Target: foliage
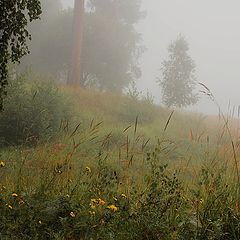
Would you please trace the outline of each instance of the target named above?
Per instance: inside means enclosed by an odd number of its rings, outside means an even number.
[[[198,99],[196,94],[193,93],[194,87],[195,89],[196,82],[194,74],[195,70],[195,65],[193,61],[187,52],[189,49],[188,44],[185,39],[180,35],[175,41],[170,44],[168,49],[169,53],[169,59],[163,61],[161,69],[162,73],[162,79],[159,79],[159,83],[162,88],[163,97],[163,103],[169,107],[174,106],[179,107],[179,108],[194,104],[196,103]]]
[[[40,139],[50,137],[59,130],[61,120],[67,120],[70,116],[70,111],[68,106],[57,86],[53,82],[34,80],[32,75],[24,74],[11,81],[10,79],[8,89],[8,94],[4,101],[5,109],[0,114],[0,127],[1,145],[30,144],[35,144]]]
[[[134,81],[132,81],[129,86],[128,88],[127,95],[134,100],[139,100],[141,96],[142,92],[139,92],[138,88],[137,90],[136,82]]]
[[[13,1],[5,0],[0,1],[0,11],[1,15],[0,24],[0,109],[4,108],[3,107],[3,98],[6,93],[7,77],[7,66],[10,61],[14,63],[19,62],[22,57],[28,53],[27,40],[32,38],[27,28],[28,23],[39,18],[39,16],[41,13],[41,6],[39,0],[28,0],[24,1],[12,0]]]
[[[140,43],[140,34],[137,33],[134,26],[144,14],[140,11],[140,0],[128,1],[121,1],[115,0],[113,1],[105,0],[103,1],[87,1],[84,23],[84,31],[82,61],[83,74],[81,80],[82,87],[92,87],[104,90],[122,91],[124,87],[128,85],[130,81],[138,79],[142,74],[138,66],[138,60],[144,50]],[[67,77],[71,44],[72,28],[68,27],[72,25],[73,13],[72,9],[65,10],[61,11],[56,7],[55,11],[47,11],[52,4],[51,1],[43,0],[43,11],[42,22],[32,24],[32,30],[34,39],[31,43],[31,54],[25,58],[24,63],[21,68],[32,65],[33,69],[42,72],[48,72],[64,81]]]
[[[141,72],[138,66],[138,60],[143,51],[143,47],[139,44],[140,36],[136,31],[134,26],[144,14],[140,11],[141,4],[141,0],[127,1],[111,1],[107,0],[101,1],[90,0],[88,3],[89,12],[86,13],[86,22],[83,46],[83,68],[84,74],[94,77],[99,85],[100,89],[107,90],[121,91],[124,87],[128,85],[130,81],[137,79],[141,76]]]
[[[117,110],[116,112],[118,116],[118,118],[122,121],[130,124],[134,122],[137,117],[139,121],[139,123],[144,124],[142,123],[149,124],[154,121],[156,116],[155,113],[156,107],[152,103],[145,100],[138,100],[130,98],[127,98],[121,105],[119,109],[115,109]]]

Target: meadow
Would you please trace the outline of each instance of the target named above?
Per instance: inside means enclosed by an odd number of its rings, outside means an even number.
[[[205,116],[201,114],[169,109],[154,105],[149,98],[138,99],[130,95],[123,96],[91,90],[70,88],[51,82],[44,82],[40,76],[22,75],[16,80],[10,81],[8,95],[5,101],[5,109],[0,115],[0,239],[65,239],[69,240],[86,239],[132,239],[137,240],[212,239],[221,240],[240,239],[240,184],[239,166],[240,146],[238,137],[239,121],[228,116]]]

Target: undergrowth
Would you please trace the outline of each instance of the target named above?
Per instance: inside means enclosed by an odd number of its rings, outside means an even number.
[[[137,105],[143,102],[102,93],[82,91],[80,95],[75,95],[75,89],[60,90],[74,97],[76,117],[80,122],[74,124],[65,119],[57,120],[54,126],[58,126],[58,134],[47,141],[39,141],[34,145],[19,145],[1,149],[0,158],[0,239],[65,239],[69,240],[86,239],[106,239],[161,240],[202,239],[221,240],[240,239],[240,209],[238,175],[236,160],[239,155],[239,146],[226,131],[224,122],[220,141],[204,127],[204,120],[191,115],[176,113],[153,106]],[[40,105],[44,98],[48,99],[43,93],[50,91],[48,97],[57,94],[49,86],[40,94],[41,84],[36,95],[32,95],[32,87],[26,83],[24,93],[28,90],[26,96],[21,91],[15,96],[9,95],[9,99],[25,98],[30,96],[33,101],[39,93],[38,106],[46,108],[58,106],[58,102],[53,101],[54,105]],[[135,109],[135,105],[145,114],[151,110],[151,114],[141,119],[141,114],[132,118],[139,111]],[[28,111],[24,112],[24,119],[29,122],[28,112],[31,104],[27,103]],[[9,101],[8,115],[13,116],[11,101]],[[46,123],[44,115],[36,124]],[[129,106],[136,110],[122,109]],[[61,113],[62,104],[59,109],[55,113]]]

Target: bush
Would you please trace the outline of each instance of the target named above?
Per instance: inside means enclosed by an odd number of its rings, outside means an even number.
[[[70,115],[70,112],[62,93],[59,90],[56,84],[52,81],[30,80],[30,75],[27,74],[16,77],[18,78],[14,80],[9,79],[9,85],[7,90],[8,94],[4,101],[4,111],[0,113],[0,135],[1,137],[0,142],[2,146],[6,145],[33,144],[40,139],[52,137],[58,130],[62,120],[68,119]]]
[[[157,107],[145,100],[137,100],[130,98],[126,98],[124,102],[123,101],[120,108],[118,111],[118,117],[121,121],[129,123],[134,123],[136,119],[137,116],[140,124],[141,123],[147,124],[153,122],[156,117],[156,111]]]

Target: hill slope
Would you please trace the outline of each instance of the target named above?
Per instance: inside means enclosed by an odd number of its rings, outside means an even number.
[[[27,145],[6,147],[0,151],[0,239],[7,239],[155,239],[240,239],[239,189],[240,183],[238,168],[238,145],[230,125],[225,121],[207,118],[197,114],[169,110],[146,101],[137,101],[128,97],[92,91],[72,89],[61,87],[65,102],[72,112],[67,120],[62,120],[57,132],[50,138],[44,138],[31,146]],[[14,94],[9,96],[18,96],[18,102],[28,96],[31,101],[27,116],[32,116],[29,112],[40,108],[43,104],[46,110],[59,105],[51,100],[46,106],[42,99],[48,99],[45,94],[49,87],[42,91],[26,91],[24,96]],[[44,114],[42,120],[50,121],[51,117]],[[41,105],[35,109],[33,102]],[[31,89],[27,83],[26,89]],[[15,110],[10,108],[12,114]]]

